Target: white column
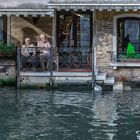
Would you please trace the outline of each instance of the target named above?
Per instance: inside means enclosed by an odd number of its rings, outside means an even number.
[[[57,36],[56,29],[57,25],[56,21],[57,23],[56,18],[57,18],[56,15],[56,11],[54,11],[54,13],[52,17],[52,46],[55,47],[56,47],[56,41],[57,37],[55,36]]]
[[[97,38],[96,31],[97,33],[96,29],[97,31],[96,26],[96,11],[93,11],[93,42],[92,40],[93,44],[93,47],[92,45],[93,51],[93,61],[94,67],[93,65],[95,76],[97,71],[96,62],[96,52],[97,42]]]
[[[97,12],[93,11],[93,15],[92,19],[93,23],[92,28],[93,28],[93,32],[92,45],[92,87],[94,90],[95,85],[96,71],[97,71],[96,68],[96,13]]]
[[[7,17],[7,44],[11,44],[11,16],[9,14]]]

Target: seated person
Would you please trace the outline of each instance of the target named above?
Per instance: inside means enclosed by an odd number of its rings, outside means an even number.
[[[24,45],[22,45],[21,50],[21,56],[22,66],[25,66],[26,62],[27,64],[28,59],[29,59],[33,56],[35,55],[36,51],[36,49],[35,49],[33,44],[31,44],[31,39],[30,38],[26,38],[25,41]],[[33,60],[32,63],[31,61],[33,68],[35,64]]]
[[[43,72],[45,69],[45,62],[47,62],[50,57],[50,52],[51,46],[49,41],[48,40],[47,36],[43,34],[41,34],[40,37],[40,41],[39,41],[37,46],[40,48],[41,48],[40,51],[40,62],[42,70]]]

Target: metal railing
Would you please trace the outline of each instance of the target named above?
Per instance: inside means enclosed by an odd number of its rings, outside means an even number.
[[[69,70],[67,69],[71,70],[70,69],[75,71],[79,69],[83,70],[86,69],[92,69],[92,50],[89,48],[61,48],[59,49],[58,50],[59,66],[59,70]]]
[[[50,51],[50,55],[51,56],[47,57],[43,56],[43,51],[40,51],[40,47],[32,47],[32,50],[33,48],[35,53],[34,53],[30,51],[28,56],[24,56],[21,52],[21,48],[19,47],[17,51],[17,53],[18,57],[17,57],[20,67],[20,71],[30,71],[34,72],[43,71],[76,71],[80,69],[81,70],[92,70],[92,50],[88,48],[51,48]],[[44,68],[42,68],[42,65],[44,65]],[[43,59],[42,56],[44,57]],[[43,63],[45,64],[42,64]]]
[[[19,57],[17,57],[20,67],[20,71],[25,71],[23,72],[28,71],[36,72],[43,71],[50,71],[50,69],[51,69],[55,70],[56,68],[56,63],[54,59],[53,49],[51,47],[49,56],[42,55],[43,53],[41,47],[30,47],[30,51],[28,51],[28,53],[29,55],[24,56],[26,55],[22,54],[21,48],[19,46],[17,49],[17,56]],[[43,64],[43,68],[42,66]],[[57,55],[56,56],[57,58]]]
[[[50,50],[50,57],[49,57],[44,61],[45,67],[44,71],[43,69],[42,71],[41,62],[42,64],[40,57],[42,54],[41,50],[40,52],[40,47],[32,47],[35,49],[35,53],[31,53],[30,51],[30,55],[26,57],[22,56],[21,50],[21,46],[18,46],[17,49],[17,87],[20,88],[20,83],[21,85],[23,71],[26,72],[25,75],[31,72],[35,73],[39,71],[42,72],[47,72],[45,76],[49,78],[50,87],[51,86],[52,86],[54,82],[54,77],[56,77],[57,73],[56,75],[55,71],[59,72],[63,72],[59,77],[74,77],[76,76],[72,74],[70,75],[66,75],[63,73],[67,72],[92,72],[92,80],[93,81],[89,81],[89,83],[91,82],[92,88],[94,88],[95,82],[95,78],[93,69],[94,65],[93,62],[94,64],[93,48],[75,48],[59,48],[55,47],[54,49],[53,46]],[[82,74],[77,76],[80,77],[91,77],[91,75],[87,74],[89,75],[82,76],[84,75],[81,73]],[[69,84],[69,81],[66,81],[67,84]]]
[[[134,61],[139,61],[140,63],[140,52],[129,53],[123,52],[108,51],[109,54],[110,52],[110,56],[111,62],[121,62],[128,61],[128,62],[132,61],[136,62]]]

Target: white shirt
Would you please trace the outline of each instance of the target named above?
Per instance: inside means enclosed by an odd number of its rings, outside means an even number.
[[[32,52],[35,54],[35,48],[33,48],[34,46],[35,45],[31,44],[27,46],[25,43],[23,46],[22,44],[21,53],[21,54],[25,56],[29,56],[29,53]]]
[[[48,41],[46,42],[39,41],[38,43],[38,47],[42,47],[44,49],[42,50],[44,54],[50,55],[50,50],[51,46],[49,42]]]

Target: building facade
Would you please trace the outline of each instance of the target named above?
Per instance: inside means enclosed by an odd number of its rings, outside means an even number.
[[[0,22],[0,39],[4,42],[17,45],[18,44],[23,44],[25,38],[29,37],[32,41],[32,43],[36,45],[40,34],[46,34],[52,45],[53,50],[52,54],[56,57],[52,57],[56,67],[51,71],[55,72],[51,79],[65,82],[68,81],[77,81],[72,77],[78,77],[77,82],[85,81],[90,82],[94,80],[98,81],[102,81],[107,84],[113,85],[116,81],[140,81],[140,1],[138,0],[129,1],[117,0],[91,0],[87,1],[79,0],[52,0],[48,1],[42,0],[38,3],[32,2],[20,2],[13,0],[13,5],[11,5],[12,1],[4,2],[1,6],[0,13],[1,17]],[[25,71],[21,76],[25,82],[32,81],[29,76],[33,77],[33,73]],[[46,75],[35,72],[35,75],[45,76]],[[42,82],[47,80],[42,78]]]

